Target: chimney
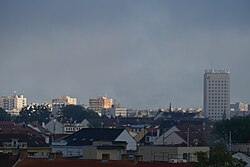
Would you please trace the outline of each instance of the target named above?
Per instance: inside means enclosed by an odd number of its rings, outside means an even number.
[[[157,129],[157,139],[160,135],[160,129]]]
[[[42,127],[45,128],[45,122],[42,122]]]
[[[49,142],[50,140],[48,135],[46,135],[45,138],[45,143],[48,144],[49,144]]]

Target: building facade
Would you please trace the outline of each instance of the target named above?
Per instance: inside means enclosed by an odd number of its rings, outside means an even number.
[[[20,112],[22,108],[27,106],[27,100],[24,96],[24,95],[20,94],[22,95],[16,95],[16,94],[12,96],[2,96],[0,99],[0,107],[4,109],[6,111],[12,115],[19,115],[19,111]]]
[[[101,111],[101,116],[105,116],[104,115],[108,117],[108,118],[121,116],[122,117],[126,117],[128,116],[128,112],[127,108],[122,108],[118,107],[120,108],[102,108]]]
[[[234,104],[230,104],[230,110],[233,111],[248,111],[248,104],[241,102],[237,102]]]
[[[74,98],[67,96],[63,96],[58,98],[52,99],[52,104],[55,103],[63,103],[67,105],[76,105],[77,104],[77,100],[78,99]]]
[[[224,119],[230,119],[230,80],[229,71],[225,70],[220,70],[208,69],[210,70],[205,70],[204,76],[203,99],[203,108],[205,117],[208,118],[213,121],[216,121]]]
[[[89,99],[89,109],[94,111],[98,113],[102,112],[101,111],[101,109],[106,108],[111,108],[112,106],[112,99],[107,97],[99,97],[95,99]]]
[[[138,155],[142,157],[142,161],[158,161],[176,163],[196,162],[198,161],[197,152],[202,152],[206,154],[207,156],[209,153],[209,147],[207,146],[190,147],[182,146],[175,146],[155,145],[151,145],[149,146],[139,146],[138,151]]]
[[[57,117],[60,115],[58,115],[60,110],[67,105],[75,105],[77,104],[77,100],[78,99],[67,96],[63,96],[58,98],[52,99],[52,111],[53,117]]]

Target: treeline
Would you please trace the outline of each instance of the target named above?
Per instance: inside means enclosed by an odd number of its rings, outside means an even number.
[[[250,141],[250,116],[245,116],[247,117],[237,117],[233,118],[230,120],[226,120],[218,122],[215,125],[215,132],[225,139],[227,141],[229,141],[230,135],[231,132],[231,139],[233,143],[245,143]]]
[[[49,108],[48,106],[40,105],[34,105],[25,107],[23,107],[18,116],[12,116],[4,110],[5,109],[0,108],[0,121],[12,121],[18,123],[29,123],[36,122],[40,124],[44,122],[44,123],[48,123],[53,117],[52,113]],[[94,118],[99,118],[99,115],[95,112],[87,109],[79,105],[67,105],[61,110],[59,115],[60,115],[57,119],[61,122],[80,122],[85,119]]]

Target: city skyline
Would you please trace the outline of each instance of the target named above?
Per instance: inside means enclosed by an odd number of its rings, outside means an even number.
[[[0,96],[11,95],[15,91],[22,93],[29,99],[36,103],[49,102],[54,98],[66,95],[77,98],[80,103],[87,103],[89,98],[93,98],[107,94],[107,96],[118,100],[122,106],[136,108],[168,108],[170,101],[174,106],[183,107],[202,107],[203,99],[203,74],[205,69],[226,69],[230,71],[231,93],[231,103],[239,101],[250,103],[250,91],[249,87],[250,79],[247,73],[250,69],[250,30],[249,9],[250,1],[190,1],[186,2],[174,1],[61,1],[54,0],[50,1],[8,1],[2,0],[0,4],[0,19],[1,23],[0,32],[0,69],[1,85]]]

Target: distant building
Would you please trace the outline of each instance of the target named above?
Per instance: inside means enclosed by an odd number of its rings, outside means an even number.
[[[58,117],[59,111],[64,107],[67,105],[75,105],[77,104],[77,100],[78,99],[74,98],[67,96],[63,96],[58,98],[52,99],[52,113],[54,117]]]
[[[77,123],[65,123],[64,126],[64,133],[69,134],[71,134],[80,130],[83,128],[88,128],[88,125],[85,125],[85,121],[86,121],[88,120],[83,120],[83,122]]]
[[[203,92],[204,90],[203,99],[203,108],[205,117],[208,118],[213,121],[216,121],[224,119],[230,119],[230,80],[229,71],[225,70],[215,70],[211,69],[209,70],[205,70],[204,77],[204,83]]]
[[[234,104],[230,104],[230,117],[243,117],[249,115],[250,115],[249,106],[248,104],[240,102],[238,102]]]
[[[117,108],[111,107],[113,108],[103,108],[101,109],[101,113],[102,117],[104,115],[108,117],[108,118],[120,116],[123,117],[127,117],[128,115],[128,109],[126,108],[120,108],[122,107]]]
[[[236,102],[235,104],[230,104],[230,110],[233,111],[248,111],[248,104],[240,102]]]
[[[89,109],[94,111],[98,113],[101,113],[101,109],[106,108],[111,108],[112,106],[112,99],[107,97],[99,97],[95,99],[89,99]]]
[[[16,94],[12,96],[4,96],[0,97],[0,107],[4,109],[6,111],[12,115],[19,115],[19,111],[20,112],[22,108],[27,106],[27,100],[24,96],[24,95],[20,94],[22,95],[16,95]]]
[[[197,156],[197,152],[202,152],[206,154],[207,156],[209,153],[209,147],[207,146],[194,146],[190,147],[184,146],[175,146],[155,145],[151,145],[149,146],[139,146],[137,155],[142,157],[142,161],[153,161],[151,162],[157,161],[175,163],[179,163],[196,162],[198,161]]]
[[[55,103],[63,103],[67,105],[76,105],[77,104],[77,100],[78,99],[74,98],[67,96],[63,96],[58,98],[52,99],[52,104]]]

